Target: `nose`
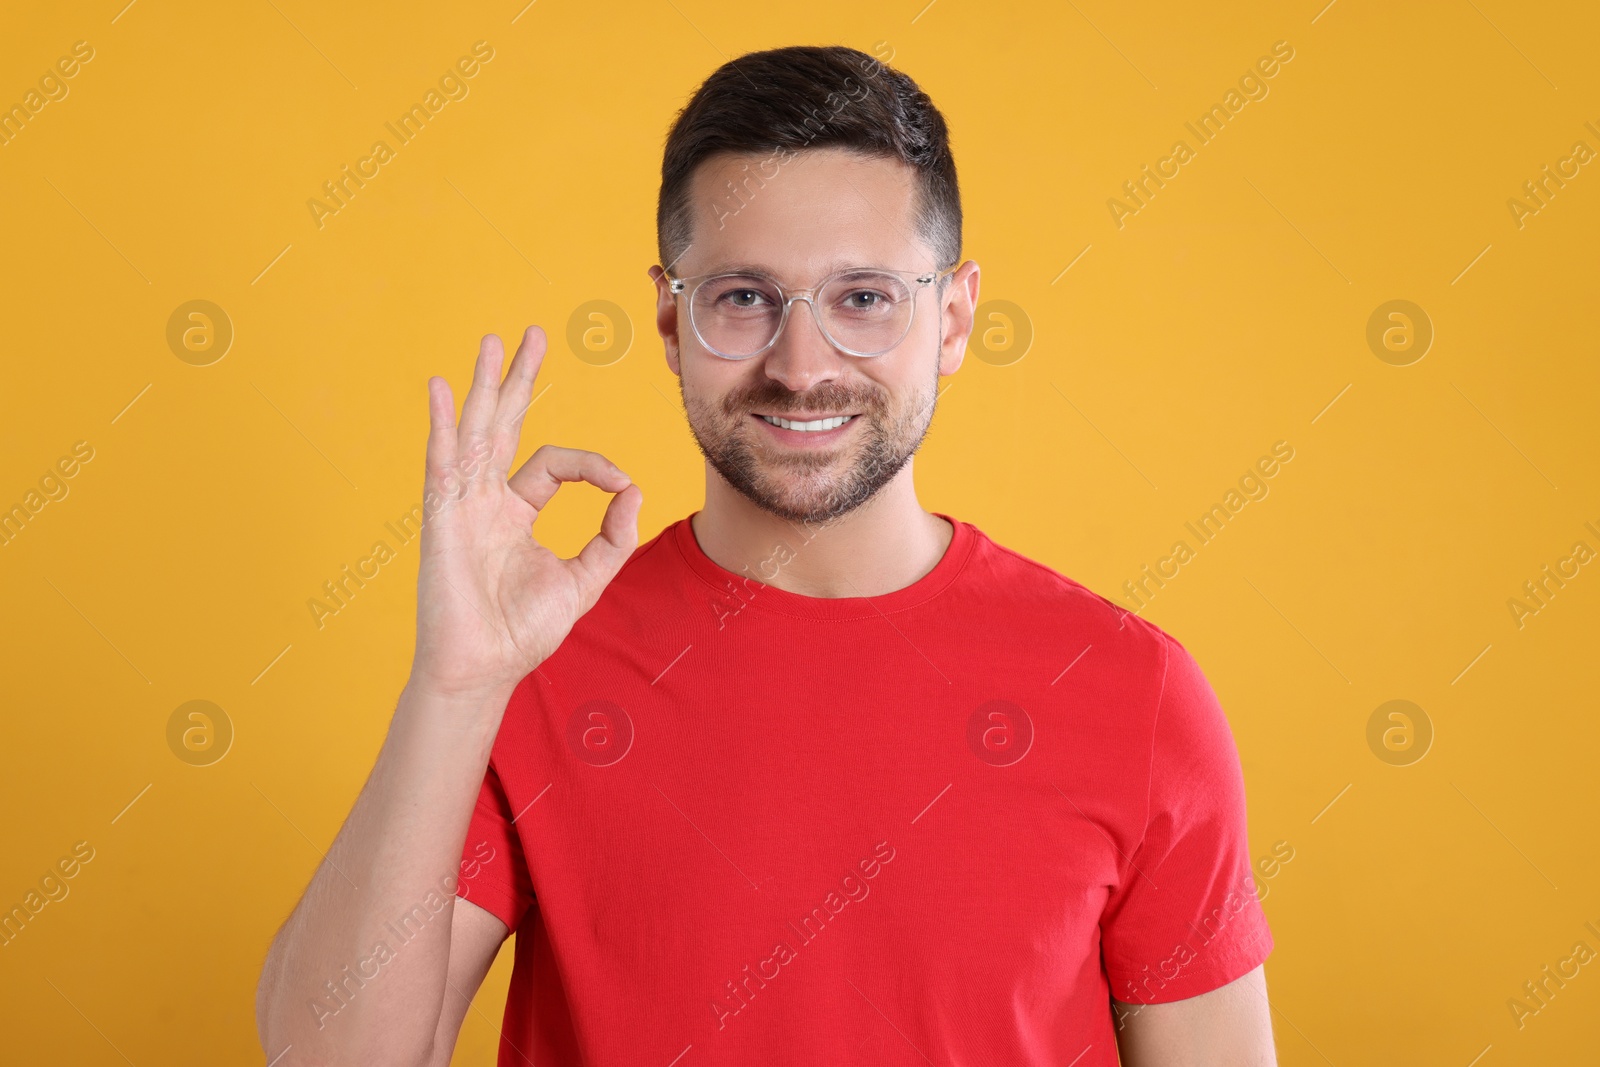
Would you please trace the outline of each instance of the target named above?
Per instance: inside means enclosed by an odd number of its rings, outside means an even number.
[[[822,332],[818,315],[811,300],[796,297],[790,304],[787,318],[777,339],[763,357],[765,374],[794,392],[804,392],[819,383],[836,379],[840,376],[846,356],[837,350]]]

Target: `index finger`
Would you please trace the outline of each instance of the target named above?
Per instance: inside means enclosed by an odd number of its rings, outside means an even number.
[[[508,481],[509,486],[537,510],[541,510],[555,494],[563,482],[585,481],[608,493],[618,494],[631,483],[631,478],[598,452],[546,444],[540,446]]]

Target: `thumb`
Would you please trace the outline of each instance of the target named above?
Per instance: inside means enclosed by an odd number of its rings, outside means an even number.
[[[586,610],[597,600],[601,592],[626,562],[638,544],[637,521],[642,504],[642,491],[636,483],[631,483],[612,498],[603,517],[600,532],[590,540],[571,562],[579,572]]]

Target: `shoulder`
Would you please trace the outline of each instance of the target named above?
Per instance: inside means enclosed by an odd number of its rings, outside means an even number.
[[[1183,647],[1159,626],[1060,571],[999,542],[974,526],[974,547],[969,565],[969,588],[987,589],[1021,624],[1044,633],[1070,631],[1095,644],[1095,651],[1114,657],[1118,671],[1146,677],[1158,687],[1173,651]]]

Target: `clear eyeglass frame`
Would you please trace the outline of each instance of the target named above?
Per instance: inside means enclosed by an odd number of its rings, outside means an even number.
[[[700,284],[717,278],[751,276],[749,271],[724,271],[694,276],[674,277],[669,270],[662,270],[669,280],[669,291],[675,294],[687,294],[688,319],[697,340],[703,348],[722,359],[740,361],[754,358],[768,351],[782,335],[793,303],[803,299],[810,307],[819,330],[834,347],[847,354],[859,358],[874,358],[893,350],[908,336],[915,317],[918,294],[926,287],[958,270],[958,264],[941,271],[918,272],[875,267],[848,267],[835,272],[811,288],[790,288],[769,277],[763,277],[778,289],[782,302],[781,316],[772,337],[764,347],[746,355],[728,355],[711,346],[701,334],[693,316],[693,294]],[[911,310],[902,333],[892,344],[878,352],[861,352],[842,344],[830,334],[814,299],[815,295],[840,276],[863,272],[872,272],[896,275],[917,285],[912,289]]]

